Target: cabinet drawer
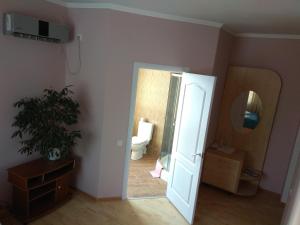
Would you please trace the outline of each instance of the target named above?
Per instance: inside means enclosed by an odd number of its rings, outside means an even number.
[[[240,177],[241,172],[243,164],[243,161],[223,157],[219,155],[208,152],[206,153],[203,167],[202,180],[203,182],[217,187],[236,194],[238,188]]]

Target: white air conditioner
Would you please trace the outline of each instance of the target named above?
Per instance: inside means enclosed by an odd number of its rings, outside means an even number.
[[[13,13],[5,13],[4,16],[3,32],[7,35],[12,35],[18,37],[45,41],[57,43],[64,43],[70,41],[70,30],[67,26],[55,24],[54,23],[41,20],[31,17]]]

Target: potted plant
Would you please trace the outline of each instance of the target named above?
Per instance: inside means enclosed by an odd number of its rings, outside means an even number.
[[[71,98],[73,92],[67,87],[66,87],[60,91],[56,91],[51,89],[45,89],[41,97],[24,98],[16,102],[13,106],[20,110],[15,117],[12,125],[17,130],[13,133],[12,138],[19,138],[21,146],[19,150],[20,153],[30,155],[38,151],[43,157],[52,160],[57,160],[61,158],[66,158],[69,154],[72,148],[76,143],[76,139],[81,138],[81,132],[78,130],[71,129],[71,126],[78,123],[78,117],[80,113],[79,108],[79,103]]]

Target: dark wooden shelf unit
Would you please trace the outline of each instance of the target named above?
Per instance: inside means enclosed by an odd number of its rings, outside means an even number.
[[[52,209],[55,205],[55,192],[53,191],[51,192],[48,193],[48,194],[36,199],[30,203],[29,208],[29,215],[32,217],[36,217],[48,210]]]
[[[56,183],[54,180],[53,182],[46,184],[36,188],[30,190],[29,193],[29,200],[32,201],[40,197],[49,193],[50,192],[51,192],[55,191],[56,187]]]
[[[35,186],[42,185],[43,183],[42,176],[37,176],[39,177],[33,177],[29,179],[28,180],[28,188],[34,188]]]
[[[55,161],[48,161],[43,159],[39,159],[34,161],[27,163],[8,169],[8,180],[13,186],[13,213],[22,221],[26,223],[29,222],[38,217],[45,214],[67,200],[71,198],[71,192],[69,186],[72,173],[75,167],[75,159],[70,159]]]

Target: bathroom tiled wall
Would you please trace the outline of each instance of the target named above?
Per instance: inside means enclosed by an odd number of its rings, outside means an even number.
[[[163,134],[168,95],[170,80],[171,75],[170,72],[162,71],[141,69],[139,73],[138,80],[136,101],[136,105],[134,119],[134,124],[133,135],[137,135],[138,123],[141,117],[145,118],[149,122],[154,123],[154,129],[152,141],[149,144],[147,153],[152,155],[159,156],[162,143]]]

